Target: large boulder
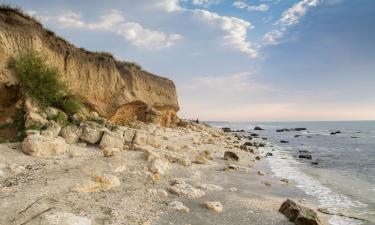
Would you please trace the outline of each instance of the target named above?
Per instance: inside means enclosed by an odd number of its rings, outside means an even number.
[[[28,128],[41,128],[47,125],[48,121],[44,116],[36,112],[30,112],[25,115],[25,127]]]
[[[140,145],[138,146],[146,145],[147,143],[147,133],[143,131],[139,131],[141,130],[137,131],[136,132],[133,139],[133,144]]]
[[[82,126],[82,133],[80,137],[80,139],[89,143],[94,144],[98,143],[101,139],[103,134],[103,127],[100,125],[94,122],[90,121],[85,121],[87,122],[82,123],[81,128]]]
[[[288,199],[280,206],[279,212],[280,212],[286,216],[290,221],[295,223],[297,225],[320,225],[322,224],[316,212],[313,210],[304,206],[298,204],[292,200]]]
[[[52,137],[46,137],[39,134],[35,134],[29,136],[25,138],[22,144],[22,148],[23,152],[29,155],[41,157],[52,158],[63,154],[67,152],[69,148],[69,147],[68,143],[67,145],[64,139],[60,137],[50,138]]]
[[[136,130],[132,129],[126,129],[123,134],[125,142],[125,143],[129,143],[128,144],[133,142],[133,139],[136,133]]]
[[[100,143],[100,147],[103,149],[108,147],[110,148],[114,148],[123,149],[124,143],[124,136],[118,133],[105,130],[101,140]]]
[[[74,125],[69,125],[63,128],[62,129],[60,135],[65,139],[66,143],[71,144],[79,143],[78,142],[80,137],[82,133],[82,129],[78,126]]]
[[[53,138],[57,137],[59,134],[61,130],[61,126],[56,122],[52,120],[48,122],[47,129],[42,131],[41,134],[42,135],[46,137]]]

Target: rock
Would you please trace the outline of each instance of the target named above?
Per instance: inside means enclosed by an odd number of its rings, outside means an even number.
[[[73,190],[71,191],[86,193],[96,192],[108,190],[114,188],[112,187],[116,187],[120,186],[121,182],[120,182],[119,178],[113,175],[103,174],[105,175],[93,175],[91,180],[81,185],[77,185],[71,189]]]
[[[82,129],[78,126],[74,125],[69,125],[61,129],[60,135],[65,139],[66,143],[70,144],[74,144],[78,143],[80,137],[82,133]]]
[[[123,135],[113,132],[107,130],[103,130],[103,135],[100,142],[100,146],[102,149],[105,148],[111,148],[122,149],[124,145],[124,140]]]
[[[277,129],[276,132],[288,132],[292,130],[285,128],[284,128],[282,129]]]
[[[152,161],[150,167],[150,171],[157,174],[162,175],[166,174],[169,168],[169,162],[166,160],[161,158],[157,158]]]
[[[224,154],[224,159],[230,161],[230,160],[235,161],[239,161],[239,158],[237,154],[231,151],[226,151]]]
[[[173,201],[168,204],[169,209],[181,212],[188,213],[189,213],[189,208],[183,205],[183,203],[178,201]]]
[[[289,141],[283,140],[281,140],[280,143],[289,143]]]
[[[217,201],[209,202],[211,201],[207,201],[203,203],[203,206],[207,208],[208,209],[213,210],[215,212],[219,213],[223,211],[223,207],[221,203],[218,201]]]
[[[26,136],[30,136],[36,134],[40,134],[40,131],[36,130],[26,130],[25,132]]]
[[[226,171],[234,171],[239,170],[239,166],[233,164],[229,164],[231,165],[227,165],[226,168],[225,166],[223,170]]]
[[[125,143],[132,143],[133,141],[134,135],[135,137],[136,130],[132,129],[128,128],[130,129],[126,129],[123,134],[124,139]]]
[[[231,192],[236,192],[238,189],[235,187],[230,187],[229,190]]]
[[[281,179],[280,181],[287,184],[288,182],[289,184],[289,180],[285,178]]]
[[[61,126],[56,122],[51,120],[51,122],[50,120],[47,126],[47,129],[42,131],[41,134],[43,136],[50,138],[54,138],[58,136],[61,130]]]
[[[231,132],[231,129],[229,127],[225,127],[221,129],[225,132]]]
[[[302,135],[294,135],[294,137],[300,137]]]
[[[49,157],[53,157],[61,155],[65,153],[67,153],[69,145],[67,144],[66,143],[64,139],[60,137],[52,138],[46,137],[38,134],[34,134],[29,136],[25,138],[22,144],[22,148],[23,152],[29,155],[48,158]]]
[[[256,160],[260,160],[261,159],[260,156],[256,156],[255,158]]]
[[[213,160],[213,158],[212,153],[208,150],[204,150],[201,154],[203,157],[209,160]]]
[[[316,212],[313,210],[304,206],[300,205],[293,201],[289,199],[287,199],[281,206],[279,210],[279,212],[280,212],[286,216],[290,221],[295,223],[297,225],[320,225],[322,224]]]
[[[297,131],[304,131],[308,129],[304,128],[295,128],[292,130]]]
[[[28,112],[25,116],[25,128],[31,128],[36,127],[41,128],[48,124],[48,120],[44,117],[38,113],[34,112]]]
[[[101,139],[103,134],[102,126],[94,122],[90,121],[85,121],[87,122],[82,123],[81,128],[82,126],[82,133],[80,137],[80,139],[89,143],[94,144],[98,143]]]
[[[204,190],[211,191],[220,191],[224,189],[220,186],[212,184],[200,184],[198,187]]]
[[[264,186],[265,185],[269,187],[271,187],[272,186],[270,182],[264,182]]]
[[[273,156],[273,153],[269,152],[267,154],[266,152],[266,157]]]
[[[334,135],[339,134],[342,132],[340,131],[333,131],[335,132],[331,132],[330,135]]]
[[[246,142],[242,145],[247,146],[253,146],[253,143],[251,142]]]
[[[133,139],[133,144],[140,145],[138,146],[146,145],[147,143],[147,136],[146,132],[142,131],[136,131],[134,136]]]
[[[195,161],[194,162],[198,164],[207,164],[208,162],[208,161],[205,157],[201,155],[197,155],[195,158]]]
[[[318,165],[320,163],[318,161],[314,161],[310,163],[313,165]]]
[[[259,135],[260,134],[253,133],[249,135],[252,137],[258,137]]]
[[[103,154],[105,157],[109,157],[117,155],[121,150],[117,148],[107,147],[103,148],[102,149]]]
[[[311,160],[312,159],[312,155],[308,153],[302,153],[304,154],[299,154],[298,158],[302,158]]]
[[[186,182],[179,180],[175,180],[171,182],[171,185],[173,185],[168,188],[168,191],[179,196],[190,198],[199,198],[205,195],[205,192],[202,190],[195,188],[189,184],[186,183]]]
[[[265,172],[259,171],[256,173],[260,176],[265,176],[267,174],[263,173]]]
[[[47,220],[47,224],[52,225],[91,225],[92,223],[91,219],[89,219],[85,217],[75,215],[71,213],[61,212],[56,212],[56,213],[48,215],[45,216],[46,220]]]
[[[265,130],[259,126],[255,126],[254,130]]]

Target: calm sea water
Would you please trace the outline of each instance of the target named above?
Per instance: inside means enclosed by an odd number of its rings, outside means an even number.
[[[274,151],[274,156],[266,158],[275,176],[289,179],[301,189],[318,200],[321,208],[326,208],[334,212],[365,219],[365,222],[340,216],[332,216],[328,222],[333,225],[350,224],[375,224],[375,120],[355,122],[278,122],[256,123],[243,123],[209,122],[212,126],[223,127],[229,127],[235,130],[244,130],[254,132],[268,138],[269,147],[263,152]],[[299,159],[298,153],[301,149],[311,152],[313,160]],[[307,131],[275,132],[280,128],[307,128]],[[261,126],[264,131],[254,131],[254,126]],[[341,130],[340,134],[333,135],[329,133]],[[281,139],[290,142],[284,144],[280,143]],[[319,165],[313,165],[311,161],[316,161]]]

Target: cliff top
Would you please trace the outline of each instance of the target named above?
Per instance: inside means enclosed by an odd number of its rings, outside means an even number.
[[[64,46],[64,48],[74,49],[77,53],[86,55],[85,57],[89,56],[96,60],[101,61],[113,61],[118,69],[126,67],[126,68],[132,70],[137,70],[145,72],[146,75],[153,76],[157,77],[158,79],[167,80],[172,82],[170,79],[160,76],[154,74],[147,71],[143,70],[141,66],[136,63],[132,62],[124,61],[117,60],[110,52],[103,52],[89,51],[81,47],[78,47],[61,37],[54,32],[43,26],[41,22],[37,21],[39,20],[31,15],[30,15],[25,12],[20,8],[11,6],[4,4],[0,4],[0,25],[11,25],[13,29],[21,28],[23,31],[32,32],[36,34],[41,34],[50,40],[51,40],[51,43],[55,43],[55,46]]]

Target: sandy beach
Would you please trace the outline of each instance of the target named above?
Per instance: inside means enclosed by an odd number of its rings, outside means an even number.
[[[101,148],[81,142],[70,146],[70,154],[47,158],[34,157],[24,154],[20,143],[1,144],[0,165],[3,173],[0,179],[1,189],[0,224],[74,224],[81,225],[92,224],[96,225],[103,224],[232,224],[293,224],[278,211],[283,201],[288,198],[307,204],[313,204],[302,191],[272,176],[263,157],[265,153],[259,152],[257,148],[253,148],[253,153],[239,149],[240,144],[248,141],[242,134],[225,133],[220,129],[190,123],[187,127],[171,128],[164,128],[149,124],[140,123],[132,128],[153,135],[153,144],[136,145],[111,157],[104,157]],[[202,205],[206,202],[221,202],[222,212],[216,212]],[[239,161],[227,160],[223,159],[225,151],[231,151],[239,157]],[[172,201],[177,201],[183,204],[183,208],[173,206]],[[251,142],[259,142],[257,138]]]

